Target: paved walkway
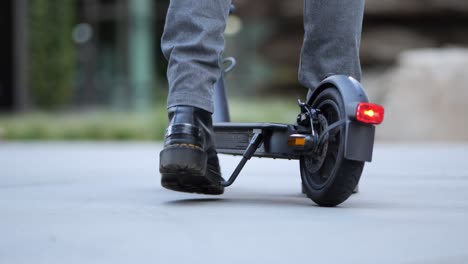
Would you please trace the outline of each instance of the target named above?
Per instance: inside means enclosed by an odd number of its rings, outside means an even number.
[[[214,198],[166,191],[160,187],[156,161],[162,145],[138,143],[8,143],[0,143],[0,263],[45,263],[49,264],[80,263],[338,263],[468,263],[468,145],[445,144],[439,145],[376,145],[374,161],[366,167],[361,183],[361,192],[337,208],[319,208],[300,194],[300,181],[297,161],[254,159],[250,161],[236,183],[222,196]],[[222,156],[223,171],[227,174],[235,167],[237,158]]]

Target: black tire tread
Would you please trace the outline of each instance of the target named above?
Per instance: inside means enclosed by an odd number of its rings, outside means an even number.
[[[303,182],[303,192],[312,200],[320,206],[329,207],[337,206],[347,200],[352,194],[359,182],[364,166],[364,162],[349,160],[344,157],[344,147],[341,145],[340,158],[340,163],[335,172],[333,180],[321,189],[319,190],[309,188]],[[344,118],[344,104],[342,101],[341,96],[336,88],[331,87],[322,91],[314,101],[318,101],[322,98],[334,99],[340,108],[342,116],[339,118]],[[301,165],[301,177],[305,177],[302,171],[302,167],[305,166],[301,160],[300,167]],[[344,138],[342,134],[342,139]]]
[[[330,187],[320,196],[315,195],[306,189],[305,194],[316,203],[321,206],[328,207],[333,207],[338,205],[342,203],[348,199],[352,194],[355,188],[359,184],[360,177],[364,167],[364,162],[361,162],[349,160],[343,160],[342,164],[336,176],[334,181]]]

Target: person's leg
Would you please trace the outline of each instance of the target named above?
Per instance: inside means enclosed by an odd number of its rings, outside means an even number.
[[[166,22],[161,44],[163,53],[168,61],[167,77],[169,84],[168,108],[180,105],[188,105],[203,109],[212,113],[213,109],[212,95],[214,85],[221,73],[220,61],[224,48],[224,39],[223,35],[230,6],[232,0],[171,0],[167,15]]]
[[[336,74],[342,74],[351,76],[360,81],[361,73],[359,54],[364,7],[365,0],[304,0],[304,27],[305,31],[303,44],[299,69],[299,80],[301,84],[310,89],[314,89],[322,80],[331,75]]]
[[[224,191],[217,153],[214,145],[212,124],[213,102],[212,96],[215,83],[221,75],[220,61],[224,48],[224,40],[223,35],[231,0],[171,0],[162,41],[162,50],[169,63],[167,73],[169,83],[168,112],[170,122],[165,134],[164,147],[160,154],[160,164],[161,182],[162,186],[170,190],[208,194],[220,194]]]

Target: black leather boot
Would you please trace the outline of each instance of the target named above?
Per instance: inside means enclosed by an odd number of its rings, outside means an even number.
[[[224,193],[224,188],[221,184],[222,178],[217,154],[213,140],[213,130],[211,113],[195,107],[187,106],[172,107],[168,110],[170,123],[166,131],[164,147],[160,154],[160,163],[161,183],[163,187],[175,191],[206,194],[217,195]]]

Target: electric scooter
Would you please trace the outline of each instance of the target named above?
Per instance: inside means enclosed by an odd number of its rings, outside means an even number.
[[[231,186],[234,182],[247,162],[253,157],[280,159],[299,160],[299,164],[302,183],[302,191],[319,206],[331,207],[341,204],[349,198],[358,185],[364,166],[365,162],[371,162],[372,158],[376,125],[381,124],[384,118],[384,108],[379,105],[370,103],[363,87],[357,80],[349,76],[339,75],[330,76],[324,80],[313,90],[309,90],[305,101],[298,100],[299,113],[292,124],[268,123],[231,123],[230,119],[224,76],[235,68],[237,62],[233,57],[224,59],[225,64],[230,63],[221,76],[215,86],[214,98],[215,108],[213,115],[216,148],[218,153],[238,156],[242,156],[241,160],[230,177],[220,184],[226,187]]]

